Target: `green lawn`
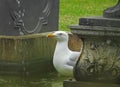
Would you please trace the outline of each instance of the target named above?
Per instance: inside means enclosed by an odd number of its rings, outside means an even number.
[[[102,16],[103,10],[108,7],[112,6],[116,4],[118,0],[60,0],[60,4],[59,15],[59,30],[71,31],[68,29],[68,27],[69,25],[74,24],[78,24],[78,19],[82,17],[97,16]]]

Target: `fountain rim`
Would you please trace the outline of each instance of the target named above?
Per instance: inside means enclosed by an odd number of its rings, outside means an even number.
[[[44,37],[48,37],[46,36],[48,33],[52,33],[50,32],[44,32],[42,33],[30,34],[19,36],[12,36],[4,35],[0,35],[0,38],[3,39],[24,39],[35,38]]]
[[[120,28],[116,27],[110,27],[96,26],[90,26],[80,25],[76,24],[78,25],[72,25],[68,27],[70,28],[72,33],[82,37],[105,37],[103,38],[110,37],[114,37],[112,38],[116,37],[114,38],[119,37],[120,37]]]

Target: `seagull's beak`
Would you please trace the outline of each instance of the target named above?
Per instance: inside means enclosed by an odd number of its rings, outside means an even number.
[[[54,37],[56,35],[52,34],[48,34],[47,37]]]

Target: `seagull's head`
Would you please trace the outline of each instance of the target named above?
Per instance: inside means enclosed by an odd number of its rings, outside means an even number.
[[[53,37],[57,39],[59,41],[68,41],[68,33],[64,31],[55,31],[55,32],[47,35],[47,37]]]

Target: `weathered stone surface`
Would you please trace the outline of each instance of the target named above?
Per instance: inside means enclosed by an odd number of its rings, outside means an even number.
[[[0,74],[11,74],[13,75],[18,74],[16,75],[22,74],[26,74],[24,75],[31,74],[37,74],[53,71],[54,69],[52,65],[52,59],[55,47],[56,41],[54,39],[50,39],[46,37],[46,34],[48,33],[42,33],[40,34],[36,34],[21,36],[0,36]]]
[[[59,0],[0,0],[0,35],[19,35],[30,34],[44,32],[53,31],[58,30],[58,22],[59,6]]]
[[[120,46],[119,44],[120,39],[107,38],[108,39],[100,38],[88,38],[84,39],[84,47],[81,57],[78,62],[75,68],[75,70],[74,75],[77,80],[86,80],[93,81],[91,80],[98,81],[96,80],[105,81],[109,81],[111,80],[120,81],[120,48],[119,50]]]
[[[120,18],[120,0],[118,0],[118,4],[116,6],[106,9],[103,14],[103,17],[94,17],[80,18],[79,20],[79,24],[70,26],[70,28],[73,34],[75,34],[79,36],[79,38],[82,38],[83,42],[83,46],[82,53],[79,58],[74,68],[74,76],[76,80],[74,81],[65,81],[64,83],[64,87],[86,87],[88,86],[86,84],[91,81],[93,81],[93,83],[92,87],[96,87],[95,84],[95,82],[99,82],[116,83],[114,82],[120,83],[120,44],[119,46],[120,40],[120,20],[116,18]],[[89,81],[84,84],[78,81]],[[103,86],[99,86],[101,87],[105,86],[106,87],[105,83]],[[90,87],[91,86],[89,83],[88,87]],[[116,87],[120,86],[118,85],[114,86]],[[97,87],[100,85],[98,83]],[[111,87],[112,83],[111,85],[107,87]],[[82,84],[82,86],[80,85]]]
[[[77,25],[73,25],[69,27],[71,29],[72,33],[73,33],[79,36],[84,38],[85,37],[104,37],[102,38],[110,37],[111,38],[116,37],[120,37],[120,28],[114,27],[106,27],[102,26],[104,27],[100,26],[91,26]]]
[[[109,18],[99,17],[86,17],[84,18],[80,18],[79,21],[79,25],[88,26],[96,26],[109,27],[115,27],[120,28],[120,20],[118,19]]]
[[[114,28],[116,29],[106,27],[94,26],[84,26],[76,25],[70,27],[72,32],[72,33],[76,34],[81,38],[83,39],[83,49],[82,54],[79,59],[74,69],[74,76],[76,80],[81,81],[99,81],[118,82],[120,81],[120,54],[119,56],[120,51],[120,47],[119,42],[120,44],[120,32],[119,28]]]

